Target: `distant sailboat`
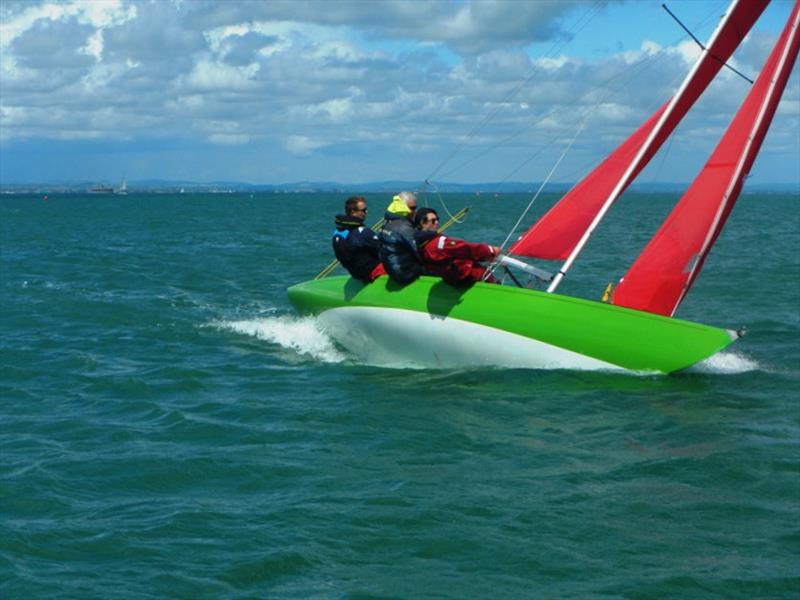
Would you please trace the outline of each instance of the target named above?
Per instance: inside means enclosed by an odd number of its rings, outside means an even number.
[[[128,194],[127,187],[127,183],[126,178],[123,177],[120,187],[114,190],[115,195],[126,195]]]
[[[767,131],[798,54],[800,43],[800,0],[796,0],[787,23],[760,74],[709,161],[612,294],[610,305],[553,293],[608,210],[651,159],[740,44],[768,3],[755,0],[734,0],[680,89],[595,169],[579,182],[509,249],[509,253],[527,257],[565,260],[555,277],[550,278],[547,292],[478,282],[468,289],[458,289],[426,276],[403,288],[383,276],[368,286],[348,277],[331,277],[298,284],[288,289],[289,299],[298,310],[316,314],[328,333],[359,357],[439,366],[490,365],[534,368],[623,369],[669,373],[695,364],[722,350],[739,337],[737,332],[676,319],[673,314],[693,283],[731,211]]]

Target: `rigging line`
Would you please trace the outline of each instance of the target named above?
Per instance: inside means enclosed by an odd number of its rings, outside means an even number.
[[[697,44],[703,51],[707,50],[706,46],[692,33],[664,3],[662,7]],[[710,54],[710,56],[729,69],[747,81],[752,85],[755,82],[730,65],[713,54]]]
[[[586,161],[579,167],[561,175],[556,180],[557,182],[564,183],[568,181],[568,179],[577,174],[586,173],[588,168],[598,164],[598,160],[595,158],[589,159],[591,160]],[[675,75],[670,83],[670,87],[673,87],[680,80],[682,76],[681,74]],[[658,104],[654,102],[646,112],[650,114],[657,108]],[[665,58],[667,54],[662,54],[658,60]],[[607,151],[604,155],[605,157],[608,153]]]
[[[501,178],[500,183],[506,182],[528,164],[540,155],[551,146],[560,139],[561,136],[553,136],[546,144],[541,147],[510,172],[502,179]]]
[[[664,151],[664,155],[656,171],[653,176],[652,182],[655,183],[661,172],[664,166],[671,151],[672,146],[674,143],[677,136],[675,132],[673,135],[671,135],[669,140]],[[681,123],[679,123],[675,130],[677,132],[680,127]]]
[[[640,58],[637,62],[605,80],[588,93],[592,93],[598,89],[602,89],[615,80],[631,72],[628,82],[638,76],[638,71],[649,65],[651,66],[666,57],[668,48],[681,41],[684,36],[678,36],[670,45],[659,49],[657,53]],[[457,167],[447,172],[444,176],[448,176],[456,172],[468,164],[531,128],[555,112],[578,104],[580,101],[573,101],[566,105],[562,105],[553,109],[550,113],[533,122],[530,126],[514,133],[480,153],[468,159]],[[501,105],[483,119],[439,165],[427,178],[432,179],[476,134],[478,130],[490,120],[503,106]],[[593,9],[589,8],[573,27],[572,35],[576,35],[587,26],[593,15],[584,23],[578,26],[579,22],[590,15]],[[695,28],[705,26],[719,10],[711,10],[695,24]],[[505,104],[536,74],[535,69],[534,72],[504,99]],[[595,5],[595,12],[599,12],[599,5]],[[549,52],[553,51],[556,45],[554,45]]]
[[[585,127],[593,110],[590,109],[572,139],[566,147],[552,168],[543,182],[541,183],[539,188],[501,245],[501,249],[505,247],[524,218],[532,207],[535,201],[539,196],[555,172],[558,167],[569,151],[578,137]]]
[[[466,206],[461,209],[454,215],[443,225],[438,229],[439,233],[442,233],[455,223],[460,224],[464,222],[466,215],[470,211],[470,206]]]
[[[454,174],[472,162],[484,156],[494,150],[505,145],[509,141],[532,129],[544,121],[560,112],[564,111],[576,106],[587,97],[602,87],[598,87],[591,90],[582,98],[566,104],[559,105],[532,121],[527,127],[519,129],[501,140],[466,160],[443,175],[445,177]],[[560,136],[555,136],[545,143],[534,156],[536,156],[549,147]],[[627,71],[627,69],[623,73],[619,73],[605,81],[604,83],[609,83]],[[642,66],[638,62],[636,66]],[[607,96],[611,90],[607,90]],[[530,159],[524,162],[528,163]]]
[[[588,100],[591,95],[598,91],[604,91],[605,93],[601,95],[588,110],[586,118],[588,119],[592,112],[596,111],[597,109],[616,88],[604,85],[598,86],[586,93],[582,100]],[[626,74],[632,75],[625,81],[630,81],[636,77],[639,73],[634,73],[634,69],[642,70],[644,66],[650,62],[655,57],[649,56],[643,58],[638,62],[606,80],[606,84],[610,83]],[[558,140],[560,136],[557,135],[552,138],[540,148],[502,179],[501,182],[505,182]],[[538,121],[534,125],[548,117],[553,115],[556,111],[566,108],[562,106],[553,110]],[[578,106],[578,100],[568,105],[571,106]],[[659,60],[665,56],[663,54],[654,60]]]
[[[435,184],[426,180],[425,184],[433,188],[431,193],[435,194],[439,201],[444,211],[450,218],[450,220],[459,223],[459,224],[463,222],[458,220],[460,216],[464,216],[462,214],[463,209],[455,215],[451,213],[442,196]]]
[[[530,75],[519,84],[474,127],[430,174],[426,177],[426,181],[436,176],[441,169],[474,137],[480,129],[497,115],[537,74],[540,68],[535,65]],[[545,56],[556,53],[572,41],[575,37],[601,9],[601,2],[596,2],[578,20],[567,38],[555,42]],[[582,19],[587,22],[581,24]]]
[[[567,110],[578,105],[587,99],[591,94],[604,89],[606,93],[598,103],[602,102],[611,92],[636,79],[645,68],[651,68],[668,57],[667,47],[659,49],[656,53],[644,55],[634,63],[628,66],[621,71],[609,77],[587,92],[581,98],[565,104],[561,104],[553,108],[548,112],[532,121],[528,126],[517,130],[496,143],[477,153],[449,171],[443,174],[442,177],[447,177],[457,172],[469,164],[535,127],[543,121],[561,111]],[[713,13],[704,18],[697,26],[701,26],[712,17]],[[543,150],[551,144],[552,140],[544,145]],[[683,36],[679,36],[673,44],[681,40]],[[610,87],[613,82],[614,86]]]
[[[494,150],[503,146],[511,140],[529,129],[531,129],[546,119],[552,116],[564,107],[556,107],[535,121],[526,128],[517,131],[466,160],[456,167],[443,175],[443,177],[447,177],[452,174],[456,173],[469,164],[482,157],[488,154]],[[551,145],[552,141],[558,137],[555,137],[546,143],[539,149],[539,153]]]
[[[604,90],[605,93],[601,95],[590,109],[586,112],[586,120],[603,103],[614,90],[614,88],[604,86],[595,88],[586,94],[582,100],[587,99],[598,90]],[[552,138],[537,151],[535,152],[507,175],[501,182],[505,182],[549,147],[561,137],[557,135]],[[627,73],[632,72],[632,66],[622,72],[607,79],[605,83],[609,83]],[[651,57],[641,59],[635,66],[641,68],[653,57]],[[546,116],[551,116],[557,109],[552,111]],[[576,101],[571,106],[577,106],[578,102]],[[635,73],[628,81],[636,77]]]

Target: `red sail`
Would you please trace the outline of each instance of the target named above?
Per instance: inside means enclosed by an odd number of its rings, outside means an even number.
[[[767,131],[797,56],[800,43],[800,0],[798,0],[786,26],[762,71],[720,142],[703,169],[642,253],[624,277],[613,294],[612,303],[649,312],[672,316],[698,275],[712,246],[726,222]]]
[[[508,250],[512,254],[547,259],[567,259],[606,202],[615,199],[647,164],[731,55],[767,5],[768,0],[737,0],[715,33],[708,47],[674,98],[659,109],[593,171],[577,184]],[[662,114],[667,116],[659,125]]]

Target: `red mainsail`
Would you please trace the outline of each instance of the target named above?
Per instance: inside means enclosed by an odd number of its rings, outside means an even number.
[[[797,0],[788,22],[763,69],[715,150],[702,170],[647,246],[628,271],[613,294],[612,303],[649,312],[672,316],[697,277],[711,248],[719,235],[742,188],[743,182],[750,170],[770,124],[798,54],[800,43],[800,0]]]
[[[546,259],[567,259],[604,206],[614,201],[645,166],[720,70],[765,8],[769,0],[737,0],[732,6],[717,29],[704,53],[675,96],[659,109],[593,171],[577,184],[533,226],[510,247],[509,253],[524,256]]]

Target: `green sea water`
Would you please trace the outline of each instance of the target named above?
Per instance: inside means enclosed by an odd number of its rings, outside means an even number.
[[[744,195],[678,317],[749,332],[723,354],[680,374],[664,376],[549,370],[412,370],[357,364],[320,332],[311,318],[295,316],[285,295],[288,285],[311,278],[331,260],[332,215],[340,210],[343,196],[328,194],[135,195],[123,196],[5,196],[0,204],[0,598],[797,598],[800,593],[800,217],[796,195]],[[628,194],[609,215],[559,291],[593,299],[622,274],[676,199],[669,195]],[[451,234],[499,244],[529,199],[528,195],[424,197],[440,211],[473,205],[468,220]],[[373,220],[379,218],[388,196],[368,195]],[[554,200],[537,202],[529,222]]]

